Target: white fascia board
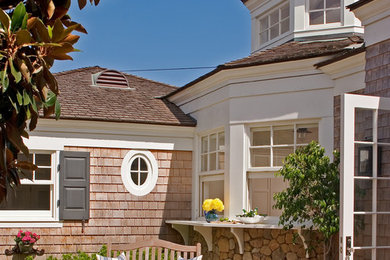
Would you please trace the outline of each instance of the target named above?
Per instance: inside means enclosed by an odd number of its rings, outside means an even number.
[[[247,8],[251,13],[253,12],[261,6],[267,3],[271,2],[271,0],[250,0],[246,2],[245,1],[245,5]]]
[[[343,59],[321,67],[319,69],[329,76],[333,79],[336,79],[348,76],[365,70],[365,52],[360,53]]]
[[[169,101],[175,103],[178,107],[190,101],[213,91],[218,87],[225,86],[232,84],[241,83],[245,79],[252,78],[275,79],[282,75],[307,72],[308,71],[312,72],[314,70],[314,64],[318,63],[327,59],[329,59],[329,55],[320,57],[305,59],[273,63],[254,66],[222,70],[215,74],[174,95],[169,97]]]
[[[164,126],[158,125],[137,124],[72,120],[61,120],[57,121],[50,119],[40,119],[37,127],[34,131],[30,133],[30,138],[25,140],[26,145],[31,149],[56,150],[62,150],[66,146],[93,147],[118,148],[147,149],[170,150],[185,150],[192,151],[194,134],[195,127]]]
[[[356,33],[363,34],[365,29],[361,26],[344,26],[342,27],[338,26],[334,26],[333,28],[328,25],[329,26],[324,26],[312,27],[312,29],[307,28],[303,30],[298,30],[294,31],[294,38],[300,38],[316,36],[330,35],[335,34]]]
[[[250,9],[251,11],[251,17],[253,17],[257,18],[262,15],[269,11],[276,6],[284,2],[288,2],[285,0],[273,0],[271,1],[258,1],[256,6],[252,9]]]

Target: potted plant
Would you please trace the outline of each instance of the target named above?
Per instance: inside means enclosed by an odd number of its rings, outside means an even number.
[[[222,201],[218,198],[214,198],[216,199],[206,199],[203,203],[202,207],[204,211],[206,221],[209,223],[212,221],[217,221],[219,217],[218,218],[217,211],[223,212],[222,211],[224,210],[224,206]]]
[[[265,216],[266,215],[260,215],[258,212],[258,208],[253,209],[255,210],[250,210],[248,211],[244,209],[243,210],[243,214],[237,215],[236,216],[239,221],[243,223],[250,224],[258,223],[264,220]]]

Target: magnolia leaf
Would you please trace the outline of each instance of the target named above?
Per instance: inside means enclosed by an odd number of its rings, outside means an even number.
[[[51,91],[50,90],[47,94],[47,96],[45,104],[47,107],[51,107],[51,106],[55,105],[57,98],[57,96]]]
[[[38,121],[38,115],[36,111],[30,109],[31,115],[31,117],[29,125],[29,130],[32,131],[35,129]]]
[[[23,105],[26,106],[30,104],[31,102],[30,96],[24,88],[23,91]]]
[[[58,19],[57,19],[54,24],[52,32],[52,42],[57,42],[61,41],[64,37],[64,28],[62,22]]]
[[[95,5],[97,6],[99,4],[100,0],[94,0]]]
[[[37,42],[42,42],[47,43],[51,42],[51,38],[49,35],[48,29],[44,24],[38,17],[32,25],[32,28],[34,28],[38,34],[37,37],[34,37]]]
[[[5,67],[4,71],[1,71],[0,73],[0,77],[2,88],[2,93],[3,93],[8,89],[9,83],[8,74],[6,72],[6,68],[8,67]]]
[[[53,34],[52,36],[53,26],[52,28],[49,24],[47,27],[47,30],[50,38],[52,38]]]
[[[23,105],[23,96],[21,95],[19,91],[17,91],[16,94],[17,99],[18,103],[20,106]]]
[[[16,167],[27,170],[33,171],[38,169],[38,167],[31,162],[25,161],[20,161],[18,160],[15,164]]]
[[[54,94],[58,94],[58,84],[56,79],[55,78],[47,68],[45,67],[43,71],[43,75],[46,82],[50,89]]]
[[[27,30],[23,29],[24,30],[19,30],[16,34],[16,44],[20,46],[26,44],[30,43],[32,42],[32,38],[30,34]]]
[[[21,29],[27,29],[27,25],[28,17],[29,17],[28,13],[26,13],[22,22]]]
[[[15,69],[14,64],[13,66],[13,62],[11,58],[9,58],[9,63],[11,70],[11,74],[12,74],[14,78],[16,83],[19,83],[22,77],[21,73]]]
[[[26,61],[24,60],[23,60],[20,65],[19,67],[20,71],[25,79],[26,79],[26,81],[30,83],[30,70],[27,64],[26,65]],[[29,61],[27,58],[26,60],[28,60],[27,62],[29,62]],[[32,69],[32,66],[31,67]]]
[[[81,36],[69,34],[68,36],[63,39],[63,42],[67,42],[72,44],[72,45],[78,42],[78,41],[80,37]]]
[[[15,32],[16,31],[22,26],[24,18],[26,14],[26,10],[25,6],[23,2],[20,2],[14,10],[11,20],[11,31]]]
[[[38,19],[37,17],[32,17],[28,19],[27,22],[27,29],[30,30],[33,28]]]
[[[27,156],[29,155],[28,149],[23,142],[23,140],[21,136],[21,131],[17,128],[10,122],[8,121],[6,129],[7,137],[11,144],[21,151]]]
[[[81,10],[82,9],[86,6],[87,0],[78,0],[79,9]]]
[[[6,33],[8,33],[10,29],[10,22],[11,20],[7,13],[2,9],[0,7],[0,21],[2,25],[2,26]]]
[[[51,54],[51,57],[57,60],[72,60],[74,59],[70,56],[64,53],[55,53]]]
[[[44,116],[44,117],[48,117],[52,115],[54,113],[55,107],[56,106],[53,106],[49,107],[45,107],[43,108]]]
[[[87,34],[87,31],[86,30],[82,25],[68,19],[63,19],[62,21],[65,26],[69,27],[73,25],[76,25],[77,23],[78,26],[75,30],[79,32]]]
[[[51,19],[55,11],[55,6],[52,0],[50,0],[47,6],[47,11],[48,19]]]
[[[59,99],[56,99],[55,106],[55,116],[57,121],[60,117],[61,111],[61,106],[59,101],[57,100]]]

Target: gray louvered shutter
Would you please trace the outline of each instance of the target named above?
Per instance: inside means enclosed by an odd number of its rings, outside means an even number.
[[[60,190],[59,195],[60,199],[59,204],[59,218],[62,220],[84,220],[89,219],[89,182],[90,156],[89,152],[82,152],[60,151]]]

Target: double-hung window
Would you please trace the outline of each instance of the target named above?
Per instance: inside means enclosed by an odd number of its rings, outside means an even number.
[[[248,179],[249,199],[249,205],[252,209],[258,207],[260,212],[272,216],[276,216],[280,215],[280,211],[272,209],[273,204],[274,206],[273,196],[276,192],[280,192],[288,186],[281,178],[275,177],[275,173],[282,167],[284,158],[295,151],[298,147],[305,146],[313,140],[318,141],[318,124],[314,123],[308,124],[294,124],[272,125],[261,127],[252,127],[250,130],[250,155]]]
[[[220,132],[215,132],[205,135],[200,138],[200,159],[199,188],[199,192],[200,210],[203,200],[211,198],[211,199],[218,198],[224,201],[224,174],[225,152],[225,135],[223,131],[218,131]],[[203,214],[199,214],[200,216]]]
[[[337,23],[341,21],[341,1],[339,0],[308,0],[309,2],[309,6],[308,10],[309,14],[309,24],[312,25],[316,25],[333,23]]]
[[[267,14],[259,18],[260,34],[260,44],[263,44],[289,31],[290,27],[289,14],[289,2],[278,7],[274,10]]]
[[[39,168],[36,170],[24,170],[20,180],[21,184],[20,186],[16,187],[15,192],[10,191],[6,200],[0,203],[0,220],[18,220],[23,221],[28,220],[32,221],[34,220],[39,221],[43,220],[48,221],[54,220],[56,211],[56,200],[57,196],[55,167],[56,163],[56,153],[52,152],[32,152],[27,159],[24,155],[18,155],[18,160],[32,162]]]

